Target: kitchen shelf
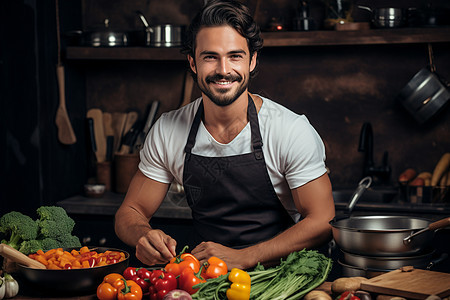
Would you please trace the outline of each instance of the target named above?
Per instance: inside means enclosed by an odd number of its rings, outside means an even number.
[[[441,43],[450,42],[450,27],[441,27],[437,28],[406,28],[384,29],[375,29],[355,31],[320,31],[298,32],[264,32],[262,35],[264,39],[264,47],[284,47],[307,46],[329,46],[352,45],[399,44],[430,43]],[[139,47],[66,47],[66,59],[73,60],[160,60],[186,61],[185,55],[180,53],[180,48],[161,48]]]
[[[345,45],[363,45],[386,44],[402,44],[425,43],[450,42],[450,27],[440,28],[406,28],[384,29],[375,29],[355,31],[320,31],[298,32],[268,32],[263,34],[264,42],[265,47],[307,46],[322,46]]]
[[[99,60],[152,60],[159,61],[157,60],[165,61],[169,60],[180,61],[185,61],[186,57],[180,53],[180,48],[162,48],[140,47],[66,47],[66,59]]]

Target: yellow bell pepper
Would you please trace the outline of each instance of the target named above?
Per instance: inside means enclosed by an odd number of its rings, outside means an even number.
[[[242,270],[235,268],[233,268],[230,272],[228,279],[232,283],[230,287],[226,292],[227,300],[249,300],[250,296],[251,286],[251,279],[248,273]]]

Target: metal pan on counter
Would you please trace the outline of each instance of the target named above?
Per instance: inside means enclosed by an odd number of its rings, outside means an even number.
[[[415,218],[404,216],[353,216],[346,218],[331,221],[333,237],[338,246],[343,250],[350,253],[372,256],[408,256],[423,252],[426,249],[430,247],[435,231],[449,225],[450,223],[450,217],[434,222],[420,218]]]

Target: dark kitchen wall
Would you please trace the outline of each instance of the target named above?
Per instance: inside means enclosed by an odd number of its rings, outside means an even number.
[[[28,1],[6,0],[0,2],[0,47],[1,51],[0,62],[1,69],[0,94],[0,215],[7,211],[18,210],[31,215],[35,214],[35,209],[41,205],[50,205],[63,198],[79,192],[79,182],[85,181],[85,152],[82,148],[83,138],[79,138],[76,145],[67,146],[58,142],[55,116],[58,103],[58,89],[56,81],[57,54],[55,1]],[[67,106],[78,138],[82,129],[85,104],[74,101],[72,94],[77,99],[84,99],[84,88],[78,96],[76,89],[67,95]],[[79,1],[62,1],[68,14],[65,20],[74,23],[81,21],[81,5]],[[79,80],[82,84],[83,78],[78,79],[75,70],[68,70],[70,80]]]
[[[297,112],[306,114],[325,142],[327,154],[327,163],[333,183],[336,188],[354,186],[362,176],[364,153],[358,152],[358,141],[361,127],[364,122],[371,122],[374,132],[374,159],[376,166],[381,166],[384,152],[388,152],[389,163],[392,169],[391,183],[395,183],[395,179],[405,168],[412,167],[420,171],[432,171],[440,156],[450,150],[449,109],[442,112],[439,117],[425,125],[419,125],[394,98],[419,70],[427,66],[429,61],[427,44],[418,44],[349,45],[345,46],[268,47],[263,49],[260,59],[260,72],[251,84],[251,91],[271,98]],[[89,61],[89,66],[85,65],[87,88],[86,100],[88,108],[97,107],[114,112],[136,109],[142,112],[151,101],[158,100],[162,103],[159,113],[178,107],[182,94],[183,79],[186,63],[178,61],[165,62],[161,61]],[[204,1],[118,1],[117,6],[111,7],[104,1],[85,1],[83,5],[84,28],[95,28],[105,18],[115,19],[115,26],[124,30],[137,30],[143,26],[135,13],[136,8],[141,10],[153,24],[165,23],[186,24]],[[298,2],[285,0],[259,1],[245,1],[256,18],[262,29],[266,30],[272,17],[283,20],[286,29],[290,31]],[[355,1],[352,15],[355,20],[370,22],[370,13],[355,6],[364,5],[373,8],[387,6],[424,8],[428,4],[443,11],[450,9],[448,1],[361,1]],[[450,43],[434,43],[433,48],[436,67],[439,74],[450,79]],[[323,29],[323,20],[326,16],[325,1],[310,1],[311,12],[319,29]],[[73,61],[69,64],[80,65],[79,61]],[[195,90],[193,95],[198,96],[199,92]]]
[[[167,22],[186,25],[202,4],[203,0],[131,1],[110,1],[64,0],[59,2],[62,43],[62,56],[65,67],[67,110],[78,141],[73,145],[62,145],[57,138],[57,129],[54,121],[58,102],[58,90],[55,72],[57,59],[55,1],[27,1],[7,0],[1,2],[1,99],[0,196],[2,212],[14,209],[33,211],[38,205],[54,203],[70,196],[80,194],[88,176],[87,140],[85,132],[85,115],[88,108],[97,107],[110,112],[122,112],[136,108],[143,115],[148,104],[155,100],[161,101],[160,113],[177,108],[181,100],[186,63],[182,61],[97,60],[65,60],[65,46],[71,41],[66,34],[74,30],[98,28],[107,17],[113,27],[125,30],[134,30],[143,28],[134,11],[141,10],[153,24]],[[420,126],[395,102],[395,96],[414,74],[428,64],[427,44],[411,44],[401,45],[385,44],[378,45],[264,48],[261,54],[259,74],[251,84],[251,91],[271,98],[297,112],[306,114],[323,139],[326,146],[327,163],[334,186],[354,186],[361,177],[363,154],[357,151],[359,131],[364,121],[371,122],[374,130],[374,162],[379,165],[384,151],[388,151],[393,180],[404,168],[413,167],[419,170],[431,170],[441,155],[450,149],[450,121],[448,108],[433,122]],[[248,5],[263,29],[267,28],[271,16],[281,18],[289,29],[298,1],[279,0],[264,1],[248,0]],[[450,80],[450,46],[448,42],[433,44],[437,72]],[[310,1],[312,14],[320,27],[325,16],[323,1]],[[393,1],[359,1],[358,4],[380,6]],[[355,19],[367,22],[369,16],[363,12],[355,10]],[[404,6],[423,5],[425,1],[397,1]],[[448,9],[449,3],[443,0],[429,2]],[[193,97],[199,96],[199,90],[194,89]]]

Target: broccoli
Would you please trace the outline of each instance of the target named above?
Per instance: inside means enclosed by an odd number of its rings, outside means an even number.
[[[25,254],[35,253],[36,252],[40,249],[44,251],[61,247],[59,242],[53,239],[47,238],[40,240],[34,240],[26,241],[22,242],[21,247],[20,245],[19,251]]]
[[[19,212],[15,211],[10,212],[5,214],[0,218],[0,232],[10,236],[9,240],[2,240],[2,242],[18,250],[20,247],[22,242],[36,239],[38,232],[38,227],[37,222],[30,217]]]
[[[78,237],[70,234],[65,234],[58,237],[57,240],[59,243],[60,247],[65,248],[70,248],[81,247],[81,243]]]
[[[37,213],[39,217],[38,224],[40,232],[40,237],[56,239],[60,236],[67,234],[71,234],[73,229],[75,225],[75,221],[67,215],[66,211],[62,207],[54,206],[42,206],[37,209]]]
[[[37,240],[30,240],[28,241],[23,241],[20,246],[19,251],[27,255],[31,253],[35,253],[36,252],[40,249],[42,249],[42,246],[41,241]]]

